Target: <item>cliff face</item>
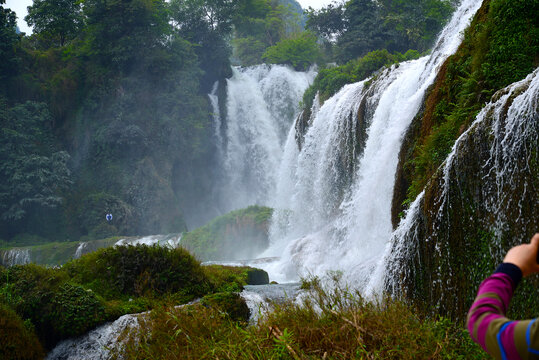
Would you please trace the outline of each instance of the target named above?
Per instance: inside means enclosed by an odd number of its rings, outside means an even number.
[[[516,3],[505,0],[485,0],[464,35],[463,41],[457,52],[446,60],[439,70],[437,79],[428,92],[420,112],[408,130],[400,153],[392,209],[393,226],[396,227],[404,211],[422,190],[450,152],[455,141],[470,125],[478,113],[496,91],[524,78],[539,65],[539,20],[533,15],[539,10],[539,6],[536,1],[528,0]]]
[[[464,41],[455,55],[449,58],[440,69],[436,83],[431,87],[421,111],[408,131],[401,151],[393,202],[392,217],[395,233],[387,287],[392,291],[401,292],[412,301],[431,307],[433,311],[463,319],[480,281],[493,271],[509,247],[529,240],[539,227],[539,171],[538,138],[539,126],[537,70],[526,79],[497,92],[500,88],[523,78],[538,65],[537,20],[525,10],[525,4],[493,0],[485,1],[465,35]],[[526,291],[532,284],[526,281],[511,308],[516,316],[532,316],[539,309]],[[532,9],[537,9],[536,1],[525,2]]]

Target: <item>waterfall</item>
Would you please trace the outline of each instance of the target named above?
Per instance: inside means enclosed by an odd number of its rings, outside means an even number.
[[[117,354],[123,344],[119,339],[121,335],[127,331],[136,329],[139,325],[138,320],[140,316],[146,316],[147,313],[131,314],[122,316],[113,322],[102,325],[77,338],[70,338],[59,343],[52,351],[47,354],[46,360],[69,360],[84,359],[101,360],[110,359],[113,354]]]
[[[341,270],[360,288],[365,289],[383,255],[392,233],[390,210],[398,155],[404,134],[420,106],[427,88],[435,79],[438,68],[448,56],[455,52],[461,41],[461,34],[482,3],[475,0],[464,0],[441,34],[431,55],[387,69],[372,79],[346,86],[312,113],[301,151],[295,146],[295,128],[290,129],[280,169],[275,204],[276,209],[270,234],[271,246],[262,256],[280,256],[280,261],[265,267],[271,278],[280,281],[294,280],[299,276],[322,275],[331,270]],[[367,130],[364,146],[356,147],[356,126],[364,126]],[[363,115],[361,120],[357,114],[361,106]]]
[[[213,86],[210,94],[208,94],[213,113],[212,112],[214,124],[215,129],[214,130],[217,150],[220,152],[223,148],[222,125],[221,116],[219,106],[219,102],[217,92],[219,85],[219,81],[216,81]],[[218,156],[220,159],[223,155],[219,152]]]
[[[1,252],[0,265],[7,267],[15,265],[22,265],[27,264],[31,262],[30,250],[26,248],[18,249],[20,248],[15,248],[7,250]]]
[[[515,83],[496,93],[491,102],[484,107],[471,125],[456,141],[449,155],[427,187],[435,189],[436,195],[434,199],[426,199],[425,190],[417,197],[394,233],[371,285],[374,291],[384,282],[387,289],[396,293],[402,293],[405,287],[410,292],[414,292],[419,263],[426,260],[420,253],[419,248],[431,248],[428,261],[432,269],[429,273],[429,291],[421,291],[423,297],[430,296],[430,303],[440,307],[448,308],[461,315],[466,310],[465,306],[451,308],[447,303],[454,303],[454,299],[444,299],[444,293],[463,293],[457,274],[463,273],[463,269],[454,269],[446,264],[448,259],[457,257],[449,246],[454,226],[450,219],[452,211],[460,211],[459,205],[462,201],[462,184],[475,183],[470,179],[477,179],[480,184],[473,187],[475,194],[474,201],[466,200],[466,206],[475,206],[483,227],[487,228],[492,232],[494,241],[488,243],[488,249],[484,249],[481,258],[492,258],[496,262],[503,258],[504,251],[500,240],[508,229],[515,229],[512,243],[516,244],[528,241],[524,234],[537,231],[532,219],[523,217],[521,211],[526,206],[537,206],[537,195],[533,190],[534,175],[530,172],[530,163],[539,159],[536,151],[539,140],[539,68],[523,80]],[[474,290],[485,274],[476,274],[465,265],[468,270],[466,280],[476,286],[467,286]],[[430,224],[426,225],[423,220],[426,207],[432,212]],[[479,170],[470,174],[470,164],[476,164]],[[458,226],[468,226],[469,219],[461,219]],[[470,261],[474,261],[472,251],[468,251]],[[461,247],[474,245],[465,243],[456,246]],[[473,237],[470,241],[478,242]]]
[[[227,80],[226,116],[223,120],[225,131],[223,142],[223,158],[224,174],[220,192],[220,208],[225,211],[246,207],[253,204],[270,205],[276,184],[276,173],[283,154],[283,148],[287,133],[299,111],[299,106],[303,93],[313,80],[316,73],[312,70],[308,72],[295,72],[289,67],[278,65],[259,65],[247,68],[233,68],[233,77]]]

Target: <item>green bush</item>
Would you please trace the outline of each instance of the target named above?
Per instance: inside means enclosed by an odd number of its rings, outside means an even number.
[[[105,309],[102,303],[91,290],[86,290],[80,286],[69,283],[65,283],[60,287],[51,300],[52,305],[51,320],[52,326],[59,336],[63,338],[77,336],[83,334],[106,320]]]
[[[65,264],[64,269],[74,281],[93,290],[107,299],[119,298],[133,296],[148,296],[168,294],[182,292],[186,297],[191,298],[202,295],[209,290],[209,283],[199,263],[184,249],[170,249],[165,247],[138,245],[136,246],[119,246],[112,248],[101,249]]]
[[[41,345],[31,325],[25,322],[10,308],[6,305],[0,302],[0,359],[23,359],[27,360],[36,359],[43,359],[45,354]]]
[[[275,45],[268,48],[263,55],[262,58],[269,63],[286,64],[293,66],[296,70],[301,71],[307,70],[311,65],[315,64],[321,55],[314,35],[308,32],[302,32],[296,36],[282,40]]]
[[[399,53],[392,54],[385,50],[376,50],[368,53],[364,57],[352,60],[343,65],[331,68],[327,68],[320,70],[313,83],[305,92],[303,98],[304,109],[311,109],[315,95],[319,91],[321,103],[335,94],[345,85],[363,80],[371,75],[376,71],[384,67],[399,62],[420,58],[420,53],[415,50],[408,50],[404,55]]]
[[[208,265],[203,267],[205,273],[209,279],[215,292],[238,292],[242,291],[245,285],[254,285],[267,284],[269,279],[267,273],[263,270],[245,266],[241,267],[234,266],[214,265]]]
[[[0,288],[4,289],[4,296],[12,307],[22,319],[31,321],[42,344],[48,349],[60,339],[60,336],[51,323],[54,309],[52,302],[55,293],[58,289],[67,279],[64,273],[57,269],[47,268],[32,264],[14,266],[4,271],[0,279]]]

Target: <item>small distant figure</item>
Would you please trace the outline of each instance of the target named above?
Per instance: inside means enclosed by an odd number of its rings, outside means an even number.
[[[111,213],[107,213],[109,214],[106,214],[106,220],[109,222],[111,222],[113,218],[113,217]]]

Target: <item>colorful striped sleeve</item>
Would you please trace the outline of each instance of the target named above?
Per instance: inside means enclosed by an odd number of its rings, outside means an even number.
[[[505,315],[514,291],[522,277],[522,272],[515,264],[503,263],[496,269],[495,273],[482,282],[479,288],[477,296],[469,311],[467,319],[467,328],[472,338],[476,342],[486,351],[496,359],[539,359],[539,332],[536,320],[510,321]]]

